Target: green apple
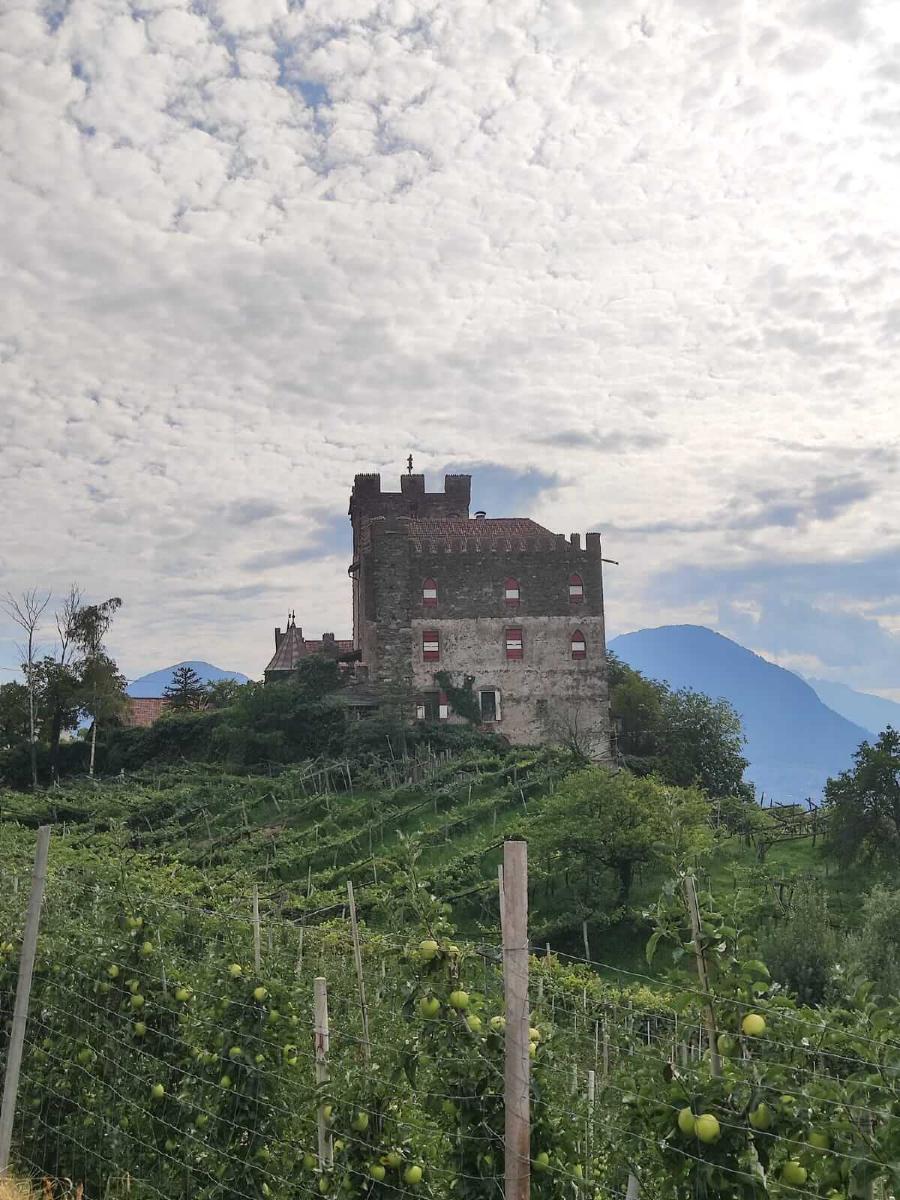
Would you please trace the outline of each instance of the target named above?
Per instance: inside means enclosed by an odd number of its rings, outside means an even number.
[[[385,1167],[378,1163],[374,1163],[369,1165],[369,1174],[372,1179],[378,1182],[384,1181],[386,1174]]]
[[[808,1140],[809,1144],[817,1150],[824,1152],[830,1148],[831,1142],[829,1134],[822,1130],[813,1130],[809,1133]]]
[[[783,1164],[781,1172],[781,1177],[783,1181],[790,1186],[799,1187],[806,1183],[808,1172],[797,1160],[789,1160]]]
[[[153,955],[155,951],[155,948],[152,942],[148,941],[144,941],[141,946],[141,954],[145,957],[149,957]]]
[[[741,1024],[741,1029],[744,1036],[751,1037],[759,1037],[763,1035],[766,1029],[766,1022],[762,1015],[756,1013],[752,1013],[745,1016]]]
[[[86,1065],[92,1061],[93,1053],[90,1047],[85,1046],[79,1050],[76,1057],[79,1064]]]
[[[262,1003],[268,996],[268,990],[263,986],[257,986],[253,992],[253,997],[257,1002]]]
[[[459,1011],[463,1011],[469,1007],[469,997],[468,993],[461,989],[457,989],[450,993],[448,1000],[451,1007]]]
[[[383,1158],[383,1162],[389,1167],[393,1169],[397,1169],[402,1165],[403,1159],[401,1154],[396,1150],[391,1150]]]
[[[186,1003],[191,999],[192,993],[189,988],[183,986],[176,988],[175,999],[181,1003]]]
[[[241,1057],[242,1053],[243,1053],[241,1047],[237,1046],[231,1046],[228,1052],[228,1055],[231,1060],[235,1060]]]
[[[114,979],[118,977],[120,973],[120,969],[116,964],[111,964],[106,968],[106,973],[109,978]]]
[[[752,1128],[762,1131],[767,1131],[771,1127],[773,1119],[771,1110],[767,1104],[761,1102],[756,1107],[749,1115],[749,1122]]]
[[[219,1086],[226,1090],[230,1089],[232,1085],[231,1077],[227,1074],[223,1074],[220,1078],[219,1082]]]
[[[490,1025],[493,1030],[497,1032],[504,1032],[506,1025],[506,1020],[504,1016],[500,1015],[496,1015],[490,1018]]]
[[[435,996],[422,996],[418,1003],[419,1012],[425,1019],[432,1019],[437,1016],[441,1007],[440,1002]]]
[[[532,1163],[535,1172],[542,1173],[548,1170],[550,1162],[549,1152],[541,1151],[534,1156]]]
[[[199,1113],[195,1119],[194,1123],[197,1128],[204,1128],[208,1123],[208,1115],[205,1113]]]
[[[678,1112],[677,1123],[678,1127],[681,1133],[687,1136],[692,1136],[696,1133],[695,1126],[695,1117],[690,1107],[684,1107]]]
[[[144,997],[138,993],[134,993],[130,999],[130,1004],[133,1009],[139,1009],[143,1007],[145,1003]]]
[[[138,1021],[133,1024],[133,1031],[136,1037],[144,1037],[147,1032],[147,1025],[142,1021]]]
[[[155,1100],[159,1100],[163,1098],[165,1094],[165,1089],[163,1083],[155,1083],[151,1089],[151,1097]]]
[[[364,1132],[369,1127],[369,1115],[364,1111],[358,1111],[351,1122],[351,1129],[357,1132]]]
[[[711,1144],[718,1140],[720,1136],[720,1126],[717,1119],[713,1114],[700,1114],[696,1119],[695,1124],[695,1131],[696,1135],[700,1141],[706,1144]]]
[[[403,1178],[404,1182],[409,1186],[414,1186],[420,1183],[423,1177],[423,1170],[418,1164],[410,1164],[404,1173]]]
[[[719,1055],[726,1058],[734,1055],[737,1048],[737,1043],[734,1037],[726,1033],[721,1033],[717,1039],[717,1050]]]
[[[314,1170],[317,1164],[317,1159],[312,1153],[306,1152],[303,1156],[303,1165],[306,1170]]]
[[[479,1033],[482,1028],[482,1020],[477,1014],[470,1014],[466,1019],[467,1026],[472,1033]]]
[[[241,965],[237,963],[231,963],[228,969],[229,976],[233,979],[237,979],[241,977],[243,973]]]
[[[541,1033],[539,1029],[535,1027],[529,1027],[529,1040],[532,1042],[537,1043],[541,1041]]]
[[[424,962],[432,960],[439,953],[439,944],[434,939],[426,939],[421,941],[418,948],[420,960]]]

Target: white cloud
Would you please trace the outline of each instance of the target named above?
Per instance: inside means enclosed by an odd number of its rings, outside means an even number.
[[[0,302],[4,532],[0,540],[0,588],[78,580],[94,594],[123,594],[116,647],[130,672],[197,655],[257,674],[268,656],[270,628],[290,604],[309,628],[349,626],[347,582],[340,556],[264,569],[245,565],[261,553],[316,543],[316,511],[342,512],[354,470],[380,468],[393,477],[411,448],[424,469],[454,458],[542,468],[565,479],[535,514],[563,529],[612,526],[607,551],[624,564],[608,581],[613,629],[666,620],[648,580],[671,567],[867,555],[896,540],[900,500],[888,447],[897,443],[892,359],[900,300],[893,266],[900,244],[895,212],[900,164],[891,114],[898,109],[900,31],[888,1],[794,5],[713,2],[518,0],[448,5],[430,0],[219,0],[202,5],[156,0],[134,9],[123,0],[22,0],[0,22],[0,204],[6,285]],[[793,523],[743,527],[711,517],[743,511],[747,496],[812,494],[821,478],[862,465],[872,493],[865,501]],[[276,505],[274,516],[240,524],[236,504]],[[690,613],[702,620],[716,602],[692,597]]]

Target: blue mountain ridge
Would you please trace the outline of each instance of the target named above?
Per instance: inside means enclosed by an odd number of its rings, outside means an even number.
[[[820,799],[827,779],[852,766],[852,757],[861,742],[873,738],[869,730],[846,719],[823,703],[812,687],[796,674],[769,661],[724,636],[702,626],[678,625],[645,629],[613,638],[608,646],[621,660],[651,678],[666,682],[673,688],[690,688],[730,702],[741,717],[747,741],[744,751],[749,761],[746,777],[755,784],[758,796],[777,803]]]
[[[869,729],[874,738],[889,725],[900,730],[900,703],[867,693],[861,693],[840,682],[807,677],[807,681],[826,705],[847,719]]]
[[[176,669],[185,666],[192,668],[204,683],[228,679],[243,683],[249,682],[248,677],[240,672],[224,670],[204,661],[188,660],[147,674],[131,682],[126,689],[128,695],[136,698],[147,697],[161,697],[169,684]]]

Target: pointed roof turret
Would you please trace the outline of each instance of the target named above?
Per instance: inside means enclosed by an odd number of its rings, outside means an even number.
[[[297,628],[295,620],[295,615],[293,611],[289,615],[287,626],[283,633],[276,629],[276,650],[264,673],[267,679],[272,674],[293,671],[299,663],[308,653],[303,638],[302,628]]]

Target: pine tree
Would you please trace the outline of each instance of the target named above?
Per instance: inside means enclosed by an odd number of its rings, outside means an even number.
[[[173,671],[170,684],[164,689],[164,695],[169,701],[170,709],[176,711],[195,711],[202,707],[206,694],[206,689],[199,675],[188,665],[181,665]]]

